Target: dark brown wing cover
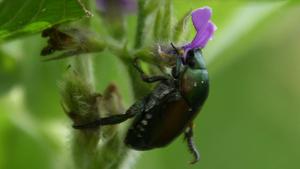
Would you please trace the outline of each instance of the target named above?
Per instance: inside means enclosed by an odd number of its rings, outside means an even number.
[[[156,97],[154,93],[145,98],[145,109],[137,116],[127,134],[125,140],[125,144],[134,149],[139,150],[146,150],[165,146],[175,139],[175,138],[181,134],[193,117],[193,113],[189,112],[189,107],[186,102],[181,96],[180,92],[174,88],[172,89],[164,89],[165,93],[163,96]],[[157,94],[163,94],[162,92]]]

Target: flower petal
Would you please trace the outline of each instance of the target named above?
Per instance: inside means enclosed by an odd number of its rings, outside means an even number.
[[[201,48],[201,49],[205,47],[207,43],[212,37],[217,27],[214,25],[210,19],[212,14],[212,9],[208,7],[203,7],[205,8],[200,8],[192,12],[192,18],[193,24],[196,30],[196,35],[193,40],[192,42],[187,44],[182,47],[184,49],[184,53],[183,57],[185,58],[188,51],[194,49]]]
[[[123,8],[124,11],[129,13],[134,12],[137,10],[137,4],[135,0],[120,0],[120,4]]]
[[[96,4],[97,10],[102,11],[100,12],[105,12],[107,9],[106,10],[107,6],[107,2],[104,0],[96,0]]]
[[[210,19],[212,14],[212,9],[209,7],[202,7],[204,8],[200,8],[193,11],[191,15],[192,17],[192,21],[195,28],[197,32],[203,32],[206,27],[206,26]]]
[[[96,6],[98,11],[106,13],[110,11],[116,13],[122,14],[126,14],[137,11],[136,10],[137,6],[136,0],[96,0]]]
[[[197,32],[196,36],[195,37],[191,43],[190,43],[189,47],[193,49],[194,48],[204,48],[209,40],[211,40],[215,31],[217,28],[210,20],[206,26],[205,30],[202,32]]]

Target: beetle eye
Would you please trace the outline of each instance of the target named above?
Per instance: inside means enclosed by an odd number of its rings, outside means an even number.
[[[187,63],[189,67],[194,68],[195,66],[195,62],[194,58],[190,59],[189,60]]]
[[[190,50],[187,55],[187,58],[186,63],[189,67],[194,68],[196,63],[195,64],[194,51],[192,50]]]

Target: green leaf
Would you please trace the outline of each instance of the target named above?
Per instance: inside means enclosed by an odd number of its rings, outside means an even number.
[[[152,1],[148,1],[148,2],[145,7],[145,15],[149,15],[157,9],[157,6],[159,6],[161,2],[162,1],[153,0]]]
[[[162,19],[163,26],[162,24],[161,27],[162,25],[161,35],[161,39],[166,41],[169,40],[169,39],[171,35],[172,18],[172,14],[173,8],[172,10],[173,6],[171,5],[173,5],[171,0],[167,0],[165,3],[164,10],[164,15]]]
[[[161,28],[162,17],[162,13],[161,9],[158,9],[155,20],[154,24],[154,28],[153,35],[155,40],[159,40],[160,36]]]
[[[176,24],[174,27],[173,37],[173,41],[175,42],[179,42],[177,41],[181,40],[182,35],[184,34],[187,20],[189,17],[192,11],[190,9]]]
[[[64,22],[78,19],[84,16],[86,11],[84,10],[82,5],[78,1],[74,0],[26,0],[3,0],[0,4],[0,39],[10,39],[18,37],[22,35],[30,34],[38,32],[50,26]]]

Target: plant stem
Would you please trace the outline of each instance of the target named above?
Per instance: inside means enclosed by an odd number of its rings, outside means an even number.
[[[62,93],[64,100],[64,105],[69,116],[73,121],[75,125],[82,125],[97,120],[101,117],[124,113],[125,111],[121,103],[121,98],[117,92],[117,88],[112,85],[104,92],[102,97],[97,97],[94,81],[92,61],[88,56],[81,56],[79,57],[74,57],[71,68],[74,71],[70,72],[71,76],[66,78]],[[124,145],[123,140],[124,133],[126,130],[120,128],[118,124],[113,126],[102,127],[95,129],[88,129],[73,131],[72,145],[71,148],[74,161],[75,167],[79,169],[118,169],[124,166],[130,166],[131,151]],[[133,57],[129,57],[127,49],[124,53],[118,55],[127,66],[130,73],[134,91],[136,98],[140,98],[140,96],[144,96],[147,91],[149,86],[145,85],[138,77],[140,76],[133,67],[131,62]],[[138,3],[139,8],[136,34],[135,49],[139,48],[143,45],[145,21],[146,15],[144,11],[145,5],[145,0],[139,0]]]
[[[66,112],[73,121],[75,125],[81,125],[89,123],[99,119],[102,116],[109,116],[125,112],[120,94],[119,94],[116,86],[112,84],[107,87],[102,96],[95,94],[94,80],[92,68],[92,62],[89,57],[85,56],[86,57],[78,57],[73,60],[72,65],[69,71],[62,86],[63,105]],[[71,148],[75,167],[79,169],[118,169],[124,165],[127,159],[129,153],[123,142],[123,130],[117,125],[112,125],[103,127],[99,126],[98,128],[77,130],[72,130],[72,143]]]
[[[100,129],[91,129],[87,130],[83,130],[73,131],[72,152],[75,164],[77,168],[84,169],[97,169],[96,161],[97,162],[96,156],[97,152],[97,148],[100,137]],[[93,70],[91,58],[86,56],[87,57],[75,57],[72,66],[74,70],[78,75],[77,75],[80,79],[83,84],[82,86],[87,86],[89,90],[81,90],[84,91],[88,91],[90,92],[85,94],[90,96],[94,94],[95,88],[94,83]],[[88,105],[88,107],[91,107],[90,111],[84,112],[74,112],[77,113],[82,114],[86,113],[86,115],[90,116],[89,119],[91,118],[95,120],[99,118],[97,110],[98,110],[97,106],[93,105]],[[90,104],[88,101],[82,104]],[[74,100],[79,102],[82,100]],[[81,85],[77,87],[80,89]],[[74,111],[80,111],[80,109]],[[72,95],[72,93],[69,94]],[[75,110],[70,110],[73,111]]]
[[[144,12],[145,4],[145,0],[138,0],[138,11],[137,22],[137,26],[135,38],[135,47],[136,49],[141,47],[143,45],[144,33],[145,22],[146,16],[145,17],[146,13]]]
[[[94,78],[93,71],[93,66],[91,58],[89,56],[86,56],[82,57],[75,57],[73,62],[74,70],[78,73],[81,78],[82,76],[83,81],[90,86],[92,90],[95,90]]]

